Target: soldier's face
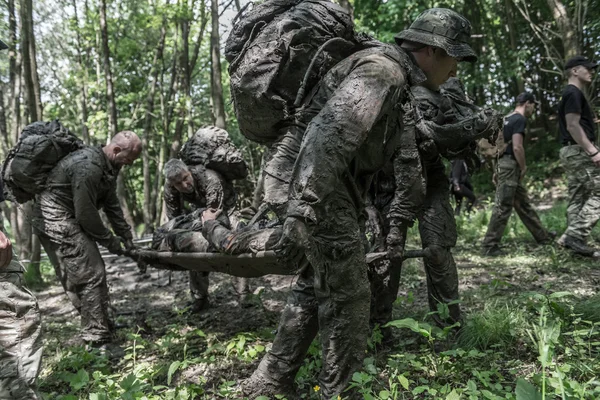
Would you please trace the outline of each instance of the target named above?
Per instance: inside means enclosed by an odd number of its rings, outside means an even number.
[[[583,66],[578,66],[574,68],[577,75],[581,81],[587,84],[591,84],[593,77],[594,70],[593,69],[589,69]]]
[[[115,154],[114,159],[114,164],[119,167],[126,165],[130,165],[140,156],[141,149],[134,148],[136,149],[126,148],[124,149],[116,148],[120,150]]]
[[[173,187],[180,193],[192,193],[194,190],[194,184],[192,174],[188,171],[184,171],[181,175],[172,182]]]
[[[428,81],[434,86],[438,87],[444,83],[449,79],[456,76],[458,63],[460,60],[457,59],[448,55],[445,50],[435,47],[432,56],[432,67],[428,76]]]

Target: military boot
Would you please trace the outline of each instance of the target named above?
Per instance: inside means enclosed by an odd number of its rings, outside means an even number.
[[[570,236],[566,234],[564,234],[557,240],[557,244],[561,246],[569,249],[578,254],[583,256],[596,258],[600,258],[600,249],[589,246],[581,239]]]

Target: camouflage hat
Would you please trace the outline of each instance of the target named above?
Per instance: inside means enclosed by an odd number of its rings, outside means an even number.
[[[474,51],[469,44],[471,33],[471,24],[467,19],[458,13],[452,10],[443,8],[433,8],[425,11],[416,18],[409,28],[401,32],[394,37],[399,46],[405,40],[423,44],[444,49],[450,57],[461,58],[465,61],[473,62],[478,61]]]
[[[9,47],[4,41],[0,40],[0,50],[4,50],[9,48]]]

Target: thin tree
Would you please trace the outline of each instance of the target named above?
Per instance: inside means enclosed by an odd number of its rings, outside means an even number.
[[[221,69],[221,65],[219,25],[219,19],[218,0],[211,0],[211,95],[213,110],[213,121],[214,125],[222,129],[226,129],[226,117],[224,103],[222,82]]]

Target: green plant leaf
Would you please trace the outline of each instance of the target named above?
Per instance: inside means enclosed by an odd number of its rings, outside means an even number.
[[[526,379],[518,378],[515,392],[516,396],[516,400],[542,400],[542,395],[536,386],[525,380]]]
[[[171,383],[172,378],[173,374],[177,371],[181,364],[181,362],[179,361],[176,361],[172,362],[170,366],[169,366],[167,378],[167,384],[170,385]]]
[[[401,385],[405,390],[409,390],[409,382],[407,378],[403,375],[398,376],[398,378]]]

